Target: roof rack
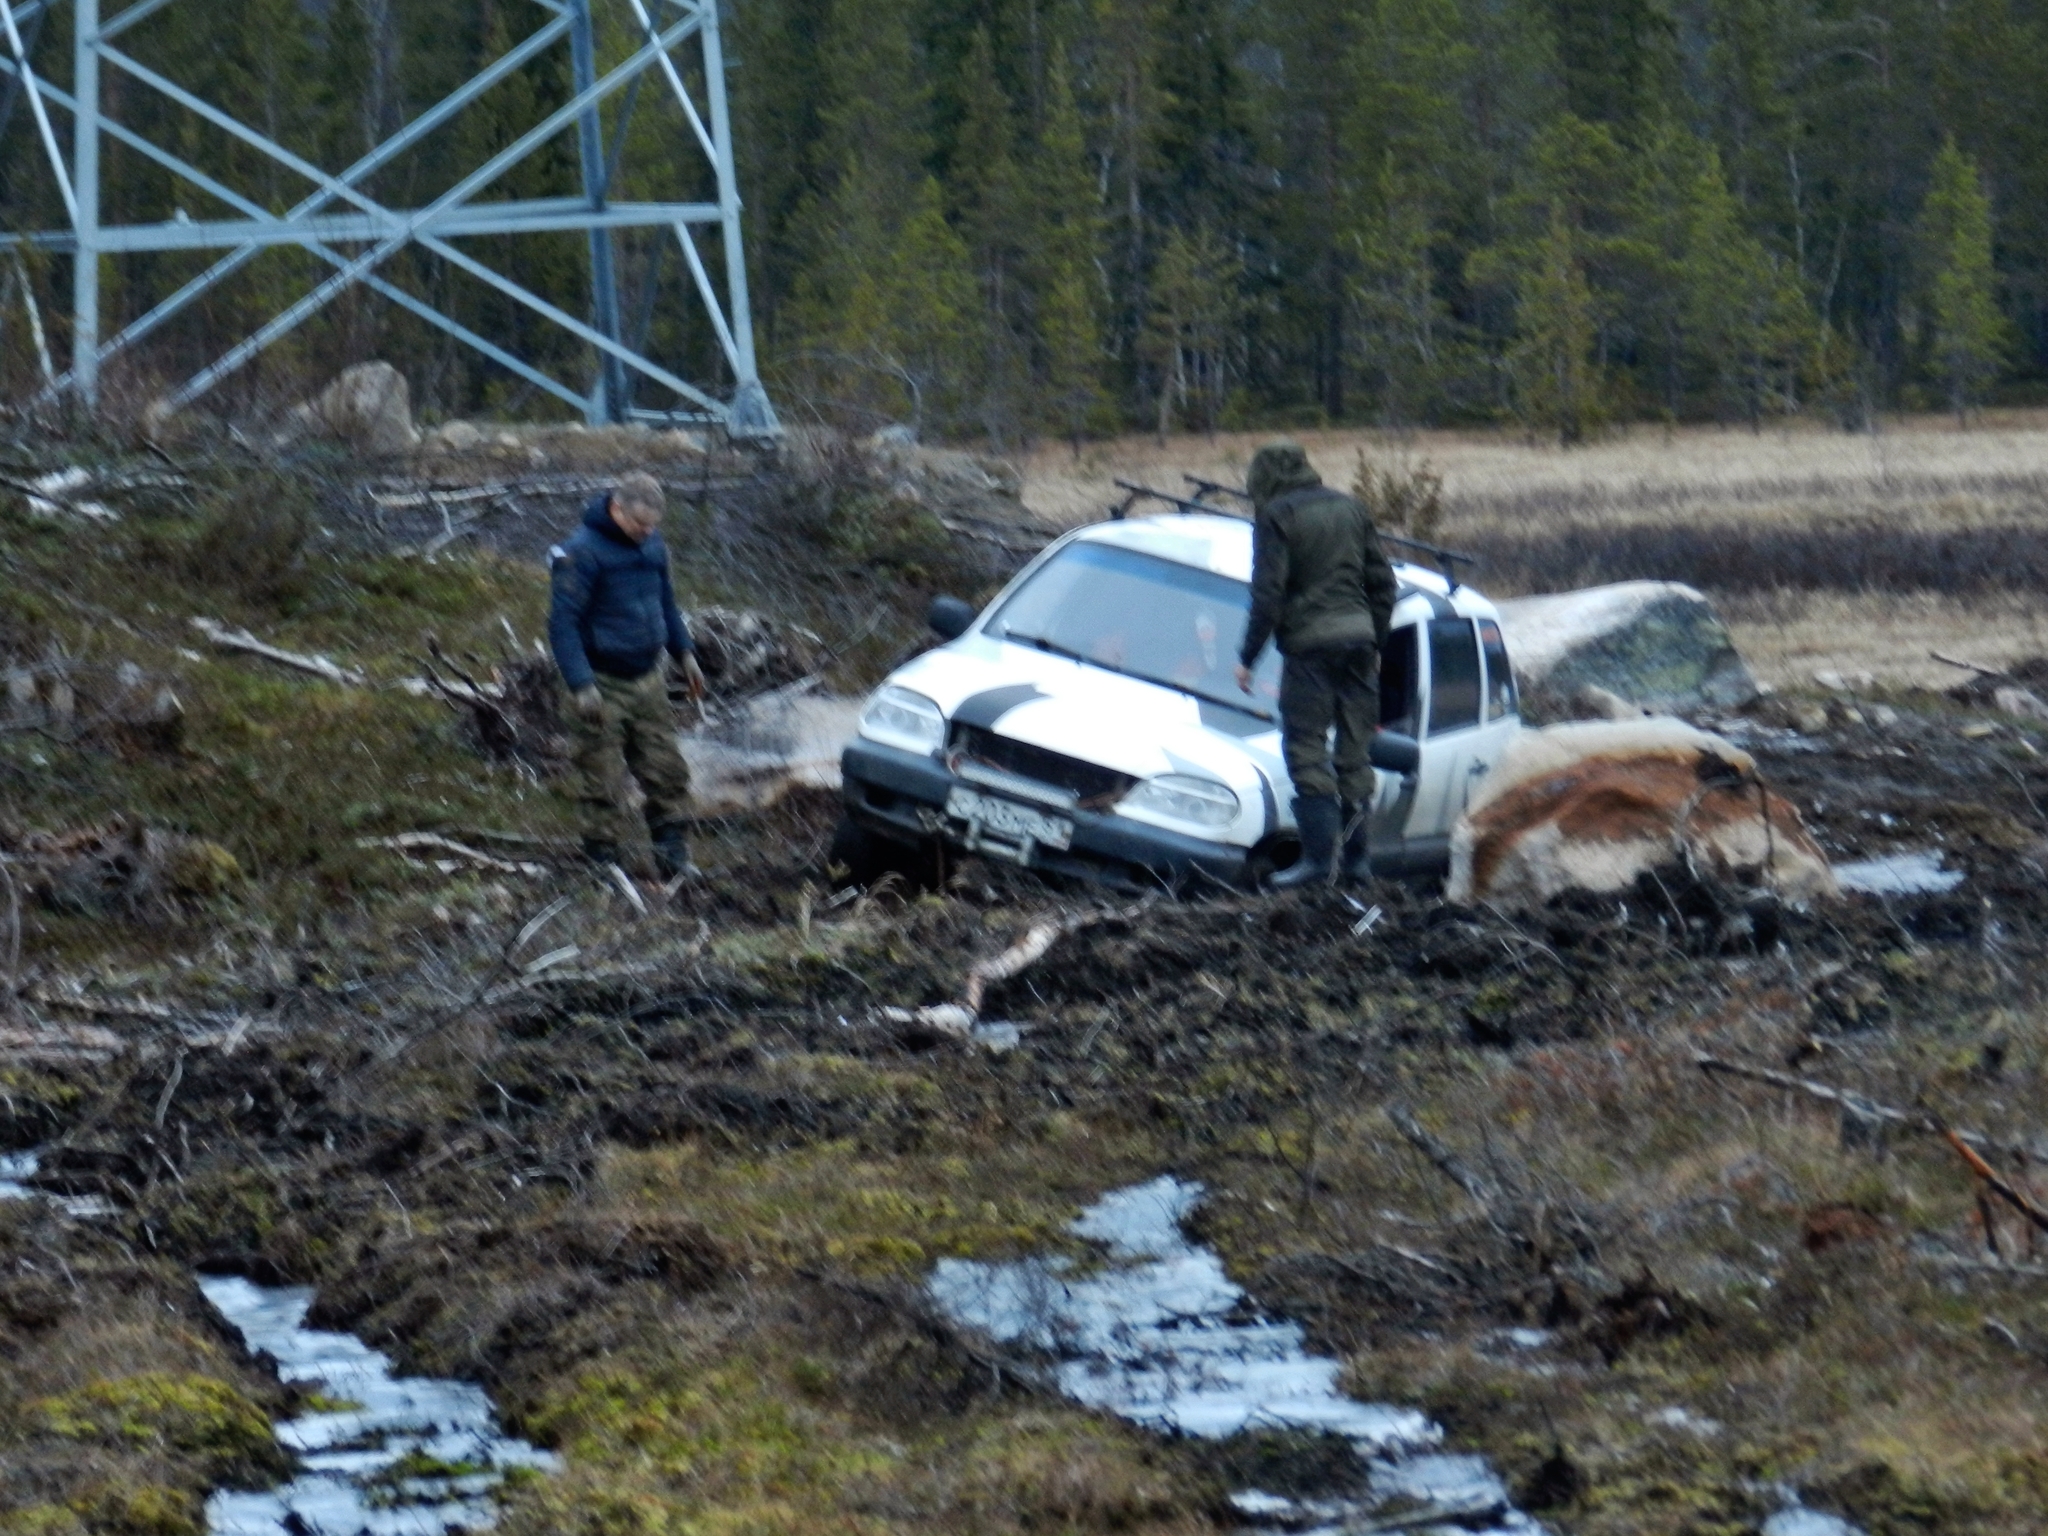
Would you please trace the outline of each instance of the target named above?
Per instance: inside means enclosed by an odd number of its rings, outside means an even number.
[[[1138,502],[1149,499],[1163,502],[1184,513],[1200,513],[1243,519],[1244,514],[1198,500],[1190,499],[1117,478],[1113,483],[1127,493],[1122,500],[1108,509],[1110,520],[1124,520]]]
[[[1477,556],[1380,530],[1377,534],[1381,542],[1421,553],[1435,561],[1453,593],[1462,585],[1456,568],[1460,564],[1476,568],[1480,562]],[[1184,474],[1183,478],[1193,487],[1198,497],[1221,494],[1249,503],[1251,498],[1245,489]],[[1201,503],[1179,502],[1184,510],[1217,511],[1214,507]],[[1161,500],[1174,501],[1179,499],[1161,496]]]

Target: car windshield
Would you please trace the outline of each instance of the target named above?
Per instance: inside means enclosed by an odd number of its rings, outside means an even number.
[[[1041,568],[989,621],[985,633],[1183,691],[1231,708],[1271,719],[1277,708],[1279,658],[1270,646],[1255,670],[1252,696],[1239,690],[1233,674],[1249,611],[1248,584],[1210,571],[1105,544],[1082,542],[1068,546]]]

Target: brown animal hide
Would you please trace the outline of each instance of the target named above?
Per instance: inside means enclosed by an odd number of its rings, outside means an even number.
[[[1527,733],[1504,756],[1453,833],[1449,899],[1512,906],[1540,905],[1566,890],[1624,891],[1644,872],[1677,860],[1731,886],[1767,887],[1796,902],[1835,892],[1825,857],[1806,831],[1796,807],[1761,784],[1750,756],[1721,739],[1671,719],[1561,726]]]

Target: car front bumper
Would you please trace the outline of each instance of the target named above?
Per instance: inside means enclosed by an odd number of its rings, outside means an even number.
[[[1249,850],[1148,826],[1117,815],[1081,810],[1059,812],[1074,828],[1070,846],[1063,850],[1036,843],[1018,847],[1005,840],[985,837],[971,824],[947,813],[948,799],[955,787],[1002,798],[986,786],[961,779],[934,758],[858,739],[844,749],[841,762],[844,800],[849,814],[880,835],[914,843],[937,835],[953,846],[1052,872],[1134,889],[1178,888],[1192,878],[1234,887],[1245,884]]]

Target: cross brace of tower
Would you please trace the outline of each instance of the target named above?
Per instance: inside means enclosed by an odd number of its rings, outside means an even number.
[[[709,421],[740,437],[771,436],[781,429],[757,374],[716,0],[533,0],[545,17],[533,32],[343,170],[329,172],[118,47],[128,30],[179,0],[136,0],[103,17],[100,0],[0,0],[0,97],[26,102],[26,113],[0,111],[0,133],[34,133],[57,185],[70,227],[0,237],[0,245],[31,246],[72,256],[72,357],[45,393],[70,391],[91,408],[105,363],[144,340],[269,248],[299,247],[330,268],[324,278],[175,388],[164,399],[171,410],[188,404],[352,287],[372,291],[576,410],[590,423]],[[572,96],[479,164],[459,166],[453,185],[421,207],[391,207],[365,190],[374,174],[421,144],[512,72],[564,44],[570,52]],[[652,358],[622,330],[613,234],[638,227],[672,232],[735,384],[725,400]],[[379,272],[408,246],[423,249],[587,344],[595,364],[586,388],[558,379]],[[102,110],[102,71],[117,71],[308,183],[301,201],[276,214],[204,167]],[[677,159],[701,154],[712,171],[713,201],[618,201],[608,196],[643,80],[654,74],[673,98],[688,130],[678,136]],[[587,233],[591,302],[588,316],[573,315],[452,242],[475,236],[515,237],[563,231]],[[110,220],[102,202],[101,151],[110,139],[160,166],[238,216],[126,224]],[[101,262],[130,252],[221,251],[213,263],[110,336],[102,337]],[[478,199],[514,167],[574,128],[582,195],[550,198]],[[73,8],[71,79],[68,90],[33,67],[35,36],[50,12],[65,2]],[[600,74],[593,11],[609,7],[633,50]],[[701,112],[678,64],[692,45],[700,52],[705,108]],[[722,242],[722,282],[715,282],[698,243],[700,230]],[[666,409],[637,405],[643,381],[673,397]],[[600,109],[624,93],[608,146]]]

